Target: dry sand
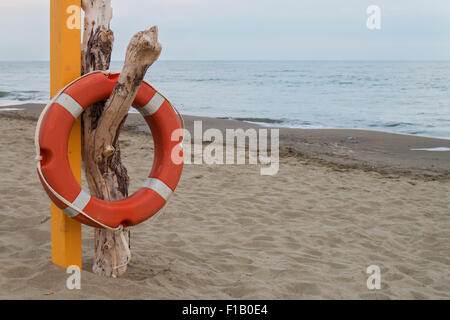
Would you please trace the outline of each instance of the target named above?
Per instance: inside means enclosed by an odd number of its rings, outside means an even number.
[[[132,229],[132,261],[125,276],[118,279],[99,278],[90,272],[93,249],[93,230],[83,227],[83,253],[82,290],[69,291],[65,285],[68,274],[50,263],[50,234],[49,201],[35,174],[33,139],[35,120],[0,115],[0,164],[2,176],[0,183],[0,299],[227,299],[231,298],[244,299],[450,299],[450,183],[448,176],[447,152],[422,154],[437,159],[438,167],[421,168],[419,163],[386,166],[393,157],[377,167],[372,164],[356,165],[356,160],[337,157],[340,163],[333,162],[333,153],[326,151],[332,143],[322,145],[323,157],[314,157],[304,149],[282,149],[280,170],[277,176],[260,176],[260,166],[248,165],[186,165],[180,185],[163,214]],[[127,130],[121,134],[123,156],[131,178],[131,191],[136,190],[144,181],[152,160],[151,136]],[[366,286],[366,267],[377,264],[381,269],[381,290],[369,291]],[[306,143],[313,149],[320,149],[320,143]],[[297,135],[304,138],[305,134],[299,131]]]

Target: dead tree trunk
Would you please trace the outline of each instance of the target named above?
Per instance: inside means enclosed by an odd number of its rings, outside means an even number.
[[[87,180],[91,194],[97,198],[112,201],[121,200],[128,196],[129,179],[126,168],[122,165],[118,137],[131,105],[149,66],[158,58],[162,48],[158,42],[158,31],[156,26],[148,30],[139,32],[132,38],[128,47],[124,66],[115,88],[108,100],[96,104],[88,109],[83,116],[83,159]],[[109,26],[112,18],[112,10],[110,0],[83,0],[82,5],[85,12],[84,31],[82,50],[82,74],[97,70],[108,70],[114,38]],[[113,231],[102,229],[96,229],[94,237],[95,254],[93,268],[93,272],[100,275],[115,277],[122,275],[127,270],[128,250],[121,238],[122,231],[129,244],[129,230]]]

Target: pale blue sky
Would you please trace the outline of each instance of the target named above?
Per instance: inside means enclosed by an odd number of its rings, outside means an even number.
[[[163,45],[162,59],[196,60],[200,59],[243,60],[263,59],[278,60],[290,59],[375,60],[450,60],[450,0],[245,0],[112,0],[114,11],[112,25],[116,40],[113,55],[113,60],[123,60],[128,41],[134,33],[156,24],[160,30],[160,41]],[[49,50],[49,0],[0,0],[0,60],[48,60]],[[381,7],[381,30],[368,30],[366,26],[366,8],[373,4]]]

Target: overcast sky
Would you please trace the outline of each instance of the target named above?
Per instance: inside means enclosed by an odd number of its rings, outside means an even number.
[[[155,24],[159,26],[161,42],[163,46],[162,60],[231,59],[273,59],[277,60],[292,59],[343,59],[450,60],[450,0],[246,0],[112,0],[114,13],[111,27],[115,33],[114,60],[123,60],[128,42],[134,33]],[[49,0],[0,0],[0,60],[49,60]],[[368,30],[366,8],[373,4],[381,7],[381,30]]]

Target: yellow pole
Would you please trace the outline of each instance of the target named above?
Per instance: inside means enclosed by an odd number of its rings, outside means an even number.
[[[51,97],[57,94],[66,85],[81,75],[81,0],[50,0],[50,53]],[[58,208],[52,202],[51,207],[51,226],[52,262],[61,267],[66,268],[71,265],[76,265],[81,268],[82,261],[81,248],[81,224],[78,222],[68,217]],[[69,141],[69,161],[75,178],[81,183],[81,122],[79,118],[71,133]]]

